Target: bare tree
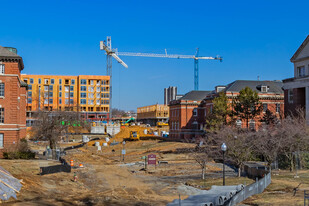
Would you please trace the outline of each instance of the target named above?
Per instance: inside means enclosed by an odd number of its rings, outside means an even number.
[[[36,112],[35,115],[36,120],[34,124],[33,129],[36,139],[43,140],[48,140],[49,142],[50,147],[52,150],[52,155],[54,159],[55,157],[55,151],[57,144],[60,140],[61,136],[63,136],[68,130],[68,128],[73,127],[82,127],[86,125],[85,121],[80,118],[80,114],[78,112],[70,111],[41,111],[43,110]]]
[[[201,170],[202,174],[202,178],[204,181],[205,177],[206,169],[206,165],[209,159],[209,157],[206,152],[205,149],[205,147],[201,147],[197,146],[195,149],[192,149],[192,152],[194,160],[200,165],[202,172]]]

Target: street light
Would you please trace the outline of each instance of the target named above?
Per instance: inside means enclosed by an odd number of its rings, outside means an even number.
[[[221,149],[223,153],[223,186],[225,186],[225,153],[227,149],[227,147],[225,143],[224,142],[221,146]]]

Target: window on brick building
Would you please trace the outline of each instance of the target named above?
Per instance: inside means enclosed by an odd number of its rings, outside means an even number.
[[[80,104],[85,105],[86,103],[86,99],[81,99],[80,102]]]
[[[49,99],[49,104],[53,104],[53,99]]]
[[[62,92],[59,92],[59,97],[62,97]]]
[[[293,89],[289,89],[288,92],[288,101],[290,104],[293,103]]]
[[[5,89],[4,83],[0,83],[0,96],[3,97],[4,97],[4,93]]]
[[[59,89],[59,91],[62,91],[62,86],[60,84]]]
[[[250,130],[255,130],[255,120],[251,119],[249,122],[249,126]]]
[[[50,85],[49,88],[50,91],[54,90],[53,89],[53,85]]]
[[[0,74],[4,74],[5,72],[5,65],[4,64],[0,64]]]
[[[94,94],[92,93],[88,93],[88,98],[94,98]]]
[[[82,98],[86,98],[86,93],[80,93],[80,97]]]
[[[62,104],[62,99],[59,99],[59,104]]]
[[[32,98],[28,98],[28,103],[31,104],[32,102]]]
[[[88,100],[88,104],[91,105],[95,104],[94,103],[94,100]]]
[[[48,91],[49,87],[48,86],[44,86],[44,91]]]
[[[41,79],[39,77],[38,82],[38,84],[41,84]]]
[[[62,84],[62,79],[59,79],[59,84]]]
[[[69,86],[65,86],[65,92],[69,92]]]
[[[70,80],[69,79],[65,79],[65,84],[69,84]]]
[[[75,80],[73,78],[71,81],[72,86],[73,85],[75,85]]]
[[[44,79],[44,84],[48,84],[48,79]]]
[[[30,84],[33,84],[34,82],[33,78],[30,78]]]
[[[4,146],[4,135],[2,132],[0,135],[0,148],[3,148]]]
[[[280,104],[276,104],[276,112],[279,113],[280,113]]]
[[[88,86],[88,92],[94,92],[94,87]]]
[[[263,112],[266,112],[268,108],[268,105],[267,104],[263,104]]]
[[[100,105],[100,100],[96,100],[96,105]]]
[[[74,86],[70,86],[70,91],[73,91],[74,90]]]
[[[32,90],[32,85],[28,85],[28,90]]]
[[[32,92],[30,90],[28,93],[28,97],[32,97]],[[0,96],[1,96],[1,95],[0,94]]]
[[[86,89],[87,91],[86,86],[81,86],[81,91],[86,91]]]
[[[51,79],[51,84],[54,84],[54,79]]]
[[[74,93],[72,92],[70,92],[70,97],[74,97]]]
[[[0,108],[0,123],[4,123],[4,108]]]
[[[70,104],[73,105],[74,104],[74,100],[72,99],[70,99]]]
[[[197,109],[195,107],[193,110],[193,116],[197,116]]]

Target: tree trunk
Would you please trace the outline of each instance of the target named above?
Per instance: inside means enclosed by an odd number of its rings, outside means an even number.
[[[50,148],[52,151],[52,159],[56,159],[56,141],[51,138],[50,139]]]
[[[238,177],[242,176],[241,175],[241,164],[238,168]]]
[[[203,166],[202,169],[202,178],[204,181],[205,177],[205,167],[207,166]]]

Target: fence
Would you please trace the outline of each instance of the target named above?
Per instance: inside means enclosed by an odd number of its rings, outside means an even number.
[[[235,195],[224,204],[224,205],[228,206],[232,206],[237,204],[243,201],[249,197],[256,194],[262,193],[267,186],[271,183],[271,174],[270,172],[263,177],[265,178],[262,178],[251,184],[245,187],[245,188]]]

